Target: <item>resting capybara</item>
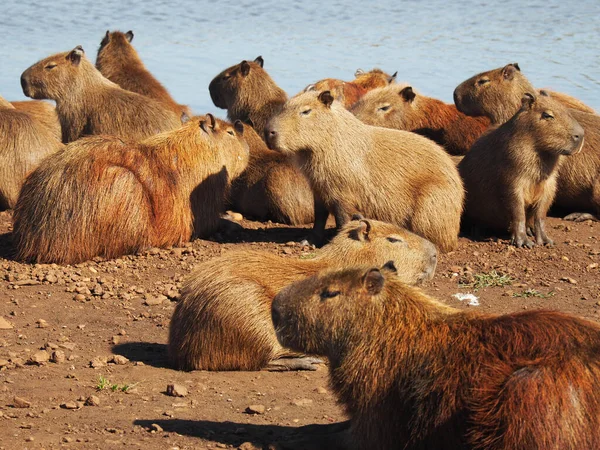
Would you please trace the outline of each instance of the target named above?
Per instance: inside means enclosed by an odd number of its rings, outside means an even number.
[[[244,171],[231,185],[230,201],[232,208],[246,216],[262,221],[271,220],[275,222],[294,225],[312,223],[314,219],[314,208],[313,193],[306,177],[282,154],[268,149],[264,141],[258,135],[250,125],[244,125],[244,138],[249,145],[250,155],[248,166]]]
[[[358,101],[361,97],[367,93],[367,89],[351,82],[347,82],[337,79],[328,78],[319,81],[306,87],[303,92],[311,91],[313,90],[318,92],[329,91],[334,98],[336,100],[343,104],[346,109],[348,109]]]
[[[60,143],[62,139],[62,134],[61,125],[54,105],[44,101],[19,101],[11,102],[13,107],[20,111],[25,112],[37,122],[46,127],[55,137]]]
[[[471,222],[485,225],[490,228],[510,228],[512,243],[518,247],[532,247],[535,243],[527,237],[527,224],[533,228],[537,244],[554,244],[546,234],[544,220],[555,195],[558,170],[563,159],[561,155],[570,155],[579,152],[584,144],[584,130],[571,116],[568,109],[549,97],[540,96],[536,99],[532,94],[524,94],[521,109],[508,121],[482,136],[473,146],[458,166],[466,190],[465,217]]]
[[[264,128],[269,119],[280,110],[287,99],[287,94],[277,85],[263,68],[264,64],[264,59],[260,56],[253,61],[244,60],[240,63],[226,69],[214,78],[209,85],[210,96],[215,106],[227,110],[227,115],[230,121],[240,120],[252,126],[260,136],[264,137]]]
[[[600,116],[572,109],[568,112],[583,127],[585,134],[585,143],[581,152],[566,159],[559,169],[555,204],[569,211],[593,211],[600,218]],[[502,68],[479,74],[464,82],[455,89],[454,97],[457,108],[466,114],[487,116],[493,124],[500,124],[510,119],[519,109],[524,94],[534,92],[534,88],[520,70],[518,64],[510,64]],[[585,220],[593,216],[576,212],[564,218],[572,220]],[[561,100],[560,96],[556,99]]]
[[[348,223],[330,243],[322,248],[314,259],[295,259],[264,252],[237,251],[203,262],[187,279],[170,324],[169,355],[174,367],[185,370],[259,370],[271,363],[276,367],[307,368],[302,359],[284,359],[298,356],[278,344],[270,316],[271,301],[277,292],[287,285],[328,267],[336,267],[369,262],[380,265],[383,261],[393,259],[401,270],[399,275],[404,282],[413,284],[433,277],[437,260],[435,248],[430,242],[394,225],[376,221],[363,219]]]
[[[103,76],[86,57],[80,45],[70,51],[56,54],[42,60],[25,70],[21,77],[21,84],[25,95],[35,99],[51,99],[56,101],[56,109],[61,125],[63,143],[69,143],[85,135],[105,134],[133,140],[139,140],[181,126],[181,116],[165,108],[163,104],[153,99],[123,89]]]
[[[463,155],[467,153],[471,146],[483,133],[490,126],[490,121],[484,117],[470,117],[458,111],[455,106],[447,104],[437,99],[424,96],[414,91],[412,87],[396,84],[372,90],[365,95],[349,110],[362,121],[370,125],[415,132],[431,139],[444,147],[449,154],[456,155]]]
[[[118,31],[111,32],[107,31],[101,42],[96,59],[96,66],[102,75],[122,88],[157,100],[181,117],[183,113],[191,118],[191,112],[187,106],[176,103],[167,90],[149,71],[145,66],[131,42],[134,36],[132,30],[125,33]]]
[[[397,72],[392,75],[387,74],[380,69],[375,68],[370,71],[366,72],[361,69],[357,69],[355,73],[355,78],[352,83],[360,86],[369,91],[378,88],[387,86],[396,82]]]
[[[33,115],[22,110],[0,97],[0,209],[13,208],[17,201],[21,187],[25,179],[45,158],[63,147],[60,140],[44,123],[37,120]]]
[[[566,449],[600,449],[600,328],[598,324],[558,312],[530,311],[503,315],[489,315],[450,308],[402,282],[388,264],[381,269],[366,267],[324,272],[293,284],[279,292],[272,304],[272,318],[280,344],[296,351],[328,357],[331,388],[350,416],[352,442],[357,450],[384,449],[388,450],[461,449],[465,450]]]
[[[239,122],[233,126],[208,115],[192,119],[178,129],[153,136],[139,143],[124,141],[115,136],[94,136],[80,139],[49,158],[29,176],[23,186],[14,214],[14,240],[18,259],[40,263],[75,264],[97,256],[108,258],[141,251],[149,247],[164,247],[188,241],[193,235],[208,235],[217,227],[229,182],[246,168],[249,148],[241,136],[243,128]]]
[[[414,133],[369,126],[360,121],[333,99],[329,92],[319,93],[307,92],[290,99],[279,114],[270,121],[266,133],[269,146],[295,158],[309,180],[314,191],[329,212],[334,214],[338,228],[355,212],[404,227],[430,240],[444,253],[456,248],[464,195],[462,183],[453,161],[441,147],[430,140]],[[323,239],[326,214],[316,208],[314,232],[317,242]]]

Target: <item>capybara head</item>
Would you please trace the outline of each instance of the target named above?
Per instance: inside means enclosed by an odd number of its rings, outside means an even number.
[[[410,130],[415,122],[420,120],[419,116],[423,114],[419,109],[421,96],[414,92],[412,87],[398,84],[394,84],[386,87],[375,89],[367,93],[351,108],[351,112],[359,119],[365,123],[371,125],[397,129]]]
[[[263,57],[259,56],[253,61],[248,61],[244,60],[240,63],[226,69],[215,77],[213,79],[209,85],[209,90],[211,98],[215,106],[224,109],[230,108],[238,96],[243,96],[245,91],[252,91],[256,89],[256,84],[261,78],[269,75],[263,70],[264,62]]]
[[[350,108],[354,104],[367,92],[367,90],[353,83],[348,83],[342,80],[329,78],[321,80],[316,83],[307,86],[302,92],[314,91],[321,92],[326,91],[330,91],[335,100],[343,104],[346,108]]]
[[[373,70],[366,72],[361,69],[357,69],[355,73],[355,79],[351,82],[362,87],[367,90],[371,90],[377,88],[384,87],[396,82],[397,72],[392,75],[387,74],[380,69],[374,68]]]
[[[105,35],[100,44],[98,52],[98,58],[101,58],[102,53],[105,48],[112,54],[117,54],[123,49],[127,49],[132,48],[131,43],[133,39],[134,35],[131,30],[125,33],[118,31],[111,32],[107,30]]]

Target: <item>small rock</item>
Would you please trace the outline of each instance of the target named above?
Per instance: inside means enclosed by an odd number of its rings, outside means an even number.
[[[302,399],[294,399],[291,403],[296,406],[303,407],[305,407],[312,406],[313,402],[313,400],[311,399],[304,398]]]
[[[90,362],[90,367],[94,368],[98,368],[106,366],[107,358],[99,357],[100,356],[96,357],[92,360]]]
[[[0,359],[0,368],[8,366],[10,364],[8,360]]]
[[[5,319],[2,317],[0,317],[0,328],[1,330],[5,330],[12,329],[13,327],[13,325]]]
[[[144,304],[148,306],[155,306],[160,305],[169,299],[166,296],[162,295],[153,296],[149,294],[146,294],[146,298],[145,299]]]
[[[69,401],[71,402],[66,402],[61,404],[60,407],[64,409],[73,410],[81,409],[83,406],[83,402],[75,401]]]
[[[452,272],[455,273],[462,273],[462,267],[458,266],[452,266],[448,269]]]
[[[43,350],[33,354],[30,358],[28,362],[31,364],[40,365],[42,365],[50,360],[50,356],[48,352],[44,350]]]
[[[51,356],[50,361],[58,364],[63,363],[66,361],[66,357],[64,352],[60,350],[57,350],[53,352]]]
[[[322,394],[327,394],[328,392],[325,388],[321,387],[317,387],[316,390],[317,393]]]
[[[127,358],[121,355],[116,355],[112,357],[109,362],[111,362],[117,365],[124,365],[128,363],[129,361]]]
[[[239,222],[243,220],[243,218],[242,214],[236,212],[230,211],[226,211],[226,213],[229,217],[230,219],[234,221]]]
[[[151,255],[158,255],[160,253],[160,249],[155,247],[149,249],[148,252]]]
[[[574,285],[578,283],[577,282],[575,279],[568,277],[563,277],[562,276],[561,281],[569,282],[567,283],[572,284]]]
[[[85,401],[85,405],[88,406],[99,406],[100,402],[100,398],[94,395],[90,395]]]
[[[30,279],[23,279],[25,280],[16,281],[14,284],[17,286],[27,286],[36,285],[40,284],[40,282],[36,280]]]
[[[77,301],[84,301],[86,300],[86,296],[82,294],[78,294],[74,296],[74,299]]]
[[[30,408],[32,403],[20,397],[16,397],[16,395],[13,400],[13,406],[16,408]]]
[[[246,409],[246,413],[251,414],[264,414],[266,409],[264,405],[258,404],[254,404],[256,405],[249,405]]]
[[[65,436],[60,440],[64,443],[71,443],[73,442],[73,438],[66,436]]]
[[[52,274],[48,274],[44,277],[43,281],[53,284],[58,282],[58,278],[54,275]]]
[[[153,423],[152,425],[151,423],[150,430],[151,432],[155,432],[160,433],[164,431],[162,427],[155,423]]]
[[[167,387],[166,391],[167,395],[173,396],[176,397],[184,397],[188,395],[188,391],[186,387],[180,384],[175,383],[173,384],[169,384]]]
[[[47,328],[48,326],[48,325],[47,321],[43,319],[39,319],[36,323],[38,328]]]
[[[289,247],[285,247],[283,250],[283,253],[289,255],[293,254],[294,252],[294,250],[293,249]]]
[[[116,335],[111,338],[111,343],[114,345],[118,345],[120,342],[120,337]]]
[[[261,450],[262,448],[263,447],[259,447],[250,442],[243,442],[238,448],[238,450]]]

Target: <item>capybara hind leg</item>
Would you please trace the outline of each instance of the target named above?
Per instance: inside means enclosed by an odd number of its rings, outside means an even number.
[[[587,220],[600,221],[600,174],[594,184],[592,199],[592,203],[594,206],[596,215],[589,213],[582,213],[580,212],[572,213],[564,217],[563,220],[578,222],[582,222]]]
[[[595,216],[589,213],[571,213],[563,218],[563,220],[570,221],[578,222],[582,222],[588,220],[599,221],[600,219],[599,219]]]
[[[314,244],[319,247],[323,245],[325,240],[325,230],[326,224],[329,214],[328,210],[324,203],[319,196],[315,194],[314,197],[314,223],[311,235],[309,240]]]
[[[288,371],[301,370],[316,371],[317,369],[316,365],[325,363],[324,361],[318,358],[305,356],[307,357],[287,358],[281,358],[270,361],[266,366],[266,370],[271,371]]]

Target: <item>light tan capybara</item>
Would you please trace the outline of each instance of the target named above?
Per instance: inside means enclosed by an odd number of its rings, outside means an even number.
[[[378,68],[375,68],[370,71],[365,72],[363,69],[357,69],[355,73],[355,78],[352,83],[360,86],[369,91],[378,88],[385,87],[396,82],[397,72],[392,75],[387,74]]]
[[[313,90],[318,92],[329,91],[334,98],[336,100],[343,104],[346,109],[348,109],[367,93],[367,89],[351,82],[347,82],[337,79],[328,78],[319,81],[306,87],[303,92],[311,91]]]
[[[14,214],[14,240],[18,260],[40,263],[75,264],[97,256],[112,258],[141,251],[149,247],[166,247],[190,240],[193,235],[205,236],[215,230],[222,212],[227,188],[231,179],[243,171],[248,161],[248,148],[241,135],[243,129],[239,121],[235,126],[215,120],[211,115],[192,119],[178,129],[153,136],[139,143],[123,140],[115,136],[94,136],[80,139],[49,158],[29,176],[23,186]]]
[[[62,143],[51,130],[46,127],[44,123],[39,121],[31,114],[17,108],[11,103],[0,97],[0,209],[13,208],[17,201],[21,187],[25,179],[45,158],[63,147]]]
[[[446,104],[440,100],[425,96],[414,91],[412,87],[398,84],[394,84],[389,86],[372,90],[360,99],[350,110],[354,115],[367,124],[377,126],[415,132],[431,139],[445,148],[447,152],[453,155],[465,155],[473,144],[489,127],[491,121],[484,117],[472,117],[459,112],[454,105]]]
[[[314,204],[312,190],[305,176],[281,153],[268,149],[262,138],[248,125],[244,125],[244,138],[249,145],[250,155],[248,166],[244,171],[232,184],[230,197],[231,207],[244,215],[260,221],[271,220],[275,222],[293,225],[299,225],[314,222]]]
[[[21,84],[25,95],[35,99],[51,99],[56,101],[56,109],[61,125],[63,143],[69,143],[85,135],[105,134],[138,141],[153,135],[181,127],[181,117],[168,109],[158,101],[124,89],[104,77],[85,56],[84,51],[80,45],[70,51],[56,54],[42,60],[25,70],[21,77]]]
[[[132,30],[125,33],[118,31],[111,32],[107,31],[101,42],[96,59],[96,68],[101,72],[103,76],[125,89],[159,101],[181,117],[183,113],[191,118],[191,112],[188,106],[179,104],[173,99],[167,90],[150,72],[145,66],[131,42],[134,36]]]
[[[481,137],[458,165],[466,189],[465,217],[470,222],[495,229],[510,229],[512,243],[518,247],[532,247],[534,242],[527,237],[527,224],[533,228],[536,244],[554,244],[546,234],[544,220],[556,193],[558,171],[564,156],[579,153],[584,143],[584,130],[571,116],[568,109],[559,102],[548,97],[525,94],[520,110],[508,121]]]
[[[577,221],[595,218],[590,214],[581,212],[582,210],[594,212],[600,218],[600,116],[572,109],[568,112],[583,127],[585,134],[585,143],[581,152],[566,159],[559,169],[557,190],[555,200],[556,205],[572,213],[564,219]],[[460,84],[454,92],[455,103],[459,111],[476,116],[481,115],[486,116],[496,125],[506,122],[518,111],[524,94],[534,92],[534,88],[520,70],[518,64],[509,64],[504,67],[479,74]],[[562,100],[560,94],[556,100]],[[573,103],[567,102],[568,107]]]
[[[330,385],[351,419],[351,442],[356,450],[384,449],[389,450],[457,449],[468,450],[563,449],[600,449],[600,325],[560,312],[531,311],[500,315],[483,314],[450,308],[401,281],[388,264],[380,269],[367,267],[325,272],[297,282],[282,290],[272,302],[272,318],[280,344],[293,350],[329,358]]]
[[[60,143],[62,139],[62,134],[61,125],[54,105],[44,101],[19,101],[11,102],[14,107],[18,110],[26,113],[36,121],[47,128],[55,137]]]
[[[271,117],[279,111],[287,99],[287,95],[273,80],[264,69],[264,59],[260,56],[253,61],[244,60],[240,63],[226,69],[215,77],[209,85],[210,96],[215,106],[226,110],[230,121],[240,120],[244,123],[251,125],[260,136],[264,137],[264,127]]]
[[[394,225],[372,220],[350,221],[331,242],[322,248],[314,259],[288,258],[265,252],[236,251],[204,262],[187,278],[170,324],[169,350],[170,360],[175,368],[186,370],[259,370],[268,366],[276,368],[311,368],[312,359],[305,360],[278,344],[270,316],[271,301],[277,292],[287,285],[328,267],[336,267],[364,263],[380,264],[392,258],[400,269],[399,276],[405,283],[414,284],[432,278],[437,261],[435,247],[430,242]]]
[[[307,92],[290,99],[279,114],[271,120],[266,132],[269,146],[295,158],[309,180],[314,191],[329,212],[334,214],[338,228],[344,225],[351,215],[356,212],[404,227],[430,240],[444,253],[456,248],[464,195],[462,183],[454,163],[446,152],[432,141],[414,133],[369,126],[360,121],[333,99],[329,92],[319,93]],[[316,207],[315,215],[314,238],[319,242],[323,237],[327,213]]]

